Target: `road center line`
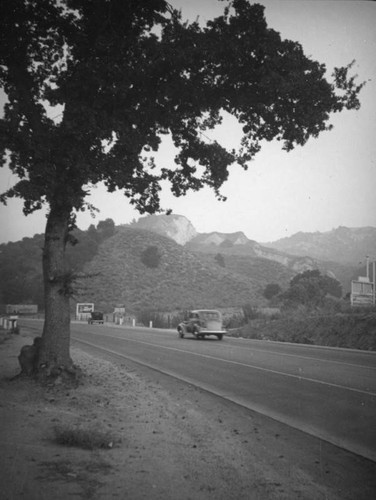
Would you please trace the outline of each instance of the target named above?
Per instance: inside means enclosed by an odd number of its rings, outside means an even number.
[[[373,370],[376,370],[376,366],[372,366],[353,363],[349,363],[345,361],[340,361],[329,359],[318,358],[318,357],[299,354],[291,354],[269,349],[263,349],[252,343],[252,345],[237,345],[244,341],[246,342],[255,339],[241,339],[234,337],[226,337],[235,343],[231,347],[249,351],[256,351],[262,353],[270,354],[281,357],[289,357],[312,361],[317,361],[321,363],[337,364],[340,365]],[[286,345],[294,345],[294,347],[301,348],[307,347],[315,349],[316,348],[324,348],[336,349],[325,346],[321,346],[298,344],[280,343]],[[170,330],[162,332],[153,329],[153,336],[159,335],[162,339],[166,332],[174,333]],[[370,351],[365,351],[364,353],[369,356],[376,356],[376,352]],[[224,349],[227,345],[222,343],[221,347]],[[119,336],[114,338],[120,338]],[[338,349],[344,349],[343,347]]]

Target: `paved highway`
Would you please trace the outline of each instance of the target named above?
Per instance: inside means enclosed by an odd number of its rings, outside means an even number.
[[[116,327],[72,323],[72,340],[81,346],[90,345],[103,349],[118,357],[127,358],[198,386],[236,403],[321,438],[350,451],[376,461],[376,352],[371,352],[247,340],[224,337],[223,341],[209,338],[205,340],[179,339],[177,333],[165,330]]]

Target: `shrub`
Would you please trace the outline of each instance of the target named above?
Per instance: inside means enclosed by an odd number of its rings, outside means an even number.
[[[221,253],[217,253],[214,258],[214,259],[218,265],[224,268],[225,267],[226,267],[225,261],[223,255]]]
[[[162,313],[145,309],[138,312],[137,317],[137,321],[145,326],[149,326],[150,322],[152,322],[154,328],[169,328],[169,317],[167,317]]]
[[[254,320],[230,334],[234,336],[241,336],[247,338],[318,345],[359,349],[376,351],[376,314],[370,311],[366,314],[358,312],[328,314],[321,310],[311,314],[307,308],[301,306],[300,308],[284,314],[278,319],[273,321],[259,320]]]
[[[243,314],[246,322],[248,322],[251,320],[256,319],[259,315],[258,308],[249,303],[242,305]]]
[[[148,246],[143,252],[141,256],[141,260],[147,267],[152,268],[157,268],[159,265],[161,258],[157,247],[155,246]]]
[[[267,285],[266,286],[263,293],[263,295],[264,297],[269,300],[276,296],[276,295],[280,294],[282,290],[279,284],[273,283],[271,283]]]
[[[61,425],[54,428],[55,440],[58,444],[90,450],[97,449],[107,449],[111,448],[121,441],[113,435],[110,431],[101,430],[96,428],[85,428],[78,426]]]
[[[225,317],[223,321],[224,323],[224,327],[229,330],[233,329],[238,328],[244,325],[246,322],[244,315],[239,313],[236,313],[232,315],[226,318]]]
[[[339,282],[335,279],[328,276],[322,276],[319,270],[312,270],[310,271],[306,271],[297,275],[291,280],[289,289],[284,293],[282,298],[287,306],[292,307],[297,304],[302,304],[314,308],[322,306],[326,296],[330,295],[339,298],[342,296],[342,288]]]

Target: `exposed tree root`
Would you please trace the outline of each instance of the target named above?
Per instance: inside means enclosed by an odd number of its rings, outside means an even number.
[[[38,370],[38,360],[39,350],[41,343],[41,337],[35,337],[32,345],[26,345],[22,347],[19,355],[18,359],[21,369],[20,375],[32,376],[36,374]]]
[[[66,366],[64,365],[59,365],[55,363],[47,363],[39,366],[35,376],[38,381],[44,384],[51,385],[62,385],[67,386],[72,388],[77,387],[81,383],[83,374],[82,370],[77,366],[72,363]]]
[[[18,359],[22,371],[14,378],[22,376],[32,377],[42,384],[52,385],[60,385],[60,384],[71,387],[76,387],[80,384],[82,377],[82,370],[71,362],[66,365],[59,364],[56,362],[39,363],[39,354],[42,338],[40,337],[35,337],[32,345],[26,345],[22,347]]]

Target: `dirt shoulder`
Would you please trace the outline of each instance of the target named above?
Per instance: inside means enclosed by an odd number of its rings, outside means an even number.
[[[84,371],[83,383],[76,389],[68,390],[61,386],[41,387],[31,380],[23,378],[12,379],[19,371],[17,356],[22,345],[32,344],[32,337],[24,333],[9,336],[0,331],[0,500],[100,499],[207,500],[235,499],[240,500],[286,499],[367,500],[376,496],[376,464],[353,455],[317,439],[232,404],[194,387],[130,363],[117,363],[93,353],[87,353],[72,347],[72,358]],[[105,449],[87,450],[59,445],[54,441],[54,428],[62,425],[108,431],[114,438]]]

